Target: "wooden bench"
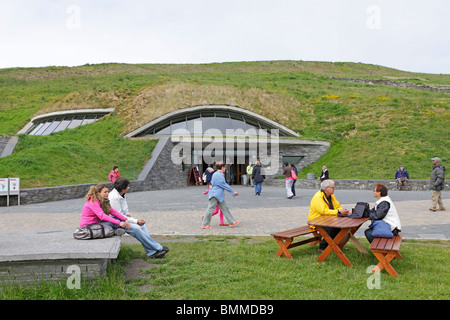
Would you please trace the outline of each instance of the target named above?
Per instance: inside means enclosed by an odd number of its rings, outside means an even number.
[[[402,235],[400,232],[399,234],[390,239],[386,238],[374,238],[369,248],[378,260],[379,262],[377,266],[371,271],[374,272],[378,271],[377,268],[379,268],[379,272],[384,269],[391,275],[397,277],[399,276],[390,263],[392,259],[397,258],[403,258],[399,252],[400,247],[402,239]]]
[[[283,231],[271,234],[276,240],[280,247],[279,251],[274,255],[280,257],[284,254],[286,258],[293,259],[293,258],[288,249],[301,245],[308,243],[312,246],[320,242],[322,238],[318,231],[313,228],[309,226],[305,226],[296,228]],[[294,238],[301,236],[306,235],[312,233],[313,237],[293,243]]]

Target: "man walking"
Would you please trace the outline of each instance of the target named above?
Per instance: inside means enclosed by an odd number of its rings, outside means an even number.
[[[226,218],[231,228],[239,223],[236,221],[230,213],[226,204],[225,203],[225,190],[229,192],[234,196],[240,195],[232,189],[226,182],[224,174],[226,169],[226,166],[224,162],[217,162],[216,167],[217,171],[213,175],[211,181],[212,188],[209,191],[209,202],[208,207],[202,221],[202,229],[211,229],[210,224],[212,214],[217,204]]]
[[[445,167],[440,164],[441,160],[439,157],[432,158],[433,167],[430,178],[430,188],[432,191],[431,202],[432,200],[432,207],[428,210],[433,211],[445,211],[445,208],[442,199],[441,195],[441,191],[444,187],[445,175]],[[439,206],[439,208],[436,207]]]

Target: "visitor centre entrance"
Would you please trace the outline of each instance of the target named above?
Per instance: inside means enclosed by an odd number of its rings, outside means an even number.
[[[259,159],[263,168],[268,172],[272,166],[274,173],[278,171],[280,166],[279,162],[278,145],[280,137],[299,137],[297,133],[269,119],[242,108],[222,105],[215,105],[211,106],[200,106],[178,110],[167,114],[154,120],[129,134],[128,137],[142,137],[146,136],[161,137],[169,137],[174,146],[172,152],[172,163],[182,165],[183,172],[197,166],[201,178],[207,167],[219,161],[224,161],[227,167],[226,174],[226,181],[231,184],[241,184],[241,176],[246,175],[246,168],[250,161],[253,165]]]

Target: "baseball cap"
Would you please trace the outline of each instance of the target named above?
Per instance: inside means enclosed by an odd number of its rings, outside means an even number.
[[[436,161],[440,163],[441,161],[441,159],[437,157],[435,157],[430,160],[435,161]]]

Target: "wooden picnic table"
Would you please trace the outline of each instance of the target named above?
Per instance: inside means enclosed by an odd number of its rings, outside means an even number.
[[[351,263],[341,250],[350,238],[359,251],[366,254],[368,253],[365,249],[354,236],[354,234],[364,222],[370,218],[364,218],[356,219],[348,217],[328,216],[325,215],[308,221],[308,225],[315,227],[328,244],[327,248],[323,252],[316,261],[323,262],[333,250],[346,266],[352,266]],[[340,228],[341,230],[333,240],[325,231],[325,227]]]

